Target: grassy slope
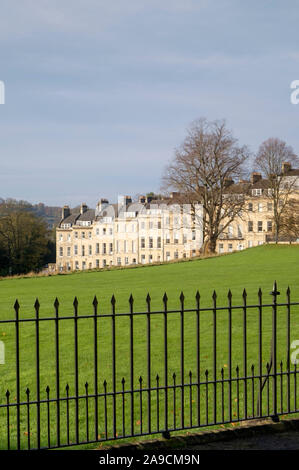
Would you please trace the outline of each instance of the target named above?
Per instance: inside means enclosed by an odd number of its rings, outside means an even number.
[[[66,312],[72,312],[72,300],[76,294],[85,313],[91,310],[91,303],[95,293],[102,306],[101,310],[110,311],[109,300],[114,292],[117,300],[117,308],[121,311],[127,310],[129,294],[133,293],[137,308],[145,308],[145,298],[148,291],[156,308],[162,305],[162,298],[164,291],[168,294],[170,305],[178,305],[179,294],[183,289],[187,303],[191,304],[197,289],[200,291],[203,304],[209,306],[213,288],[217,292],[219,301],[223,302],[230,287],[237,302],[240,302],[243,289],[245,287],[251,300],[256,299],[256,292],[260,286],[267,295],[275,279],[283,293],[289,284],[295,296],[299,294],[298,278],[299,246],[262,246],[257,248],[216,258],[159,266],[139,267],[135,269],[120,270],[101,272],[89,272],[77,274],[39,278],[29,278],[0,281],[0,318],[5,318],[13,316],[12,306],[17,296],[24,312],[31,312],[36,296],[40,300],[42,311],[52,311],[51,307],[56,295]]]
[[[264,301],[272,301],[269,293],[275,278],[282,292],[281,301],[285,298],[284,292],[289,284],[293,293],[293,299],[299,300],[298,276],[299,246],[264,246],[217,258],[167,265],[106,272],[89,272],[71,275],[11,280],[1,280],[0,285],[0,319],[13,318],[12,304],[17,296],[21,305],[21,317],[33,317],[33,302],[38,295],[41,305],[41,316],[52,314],[55,295],[60,299],[60,315],[71,314],[73,296],[77,295],[81,314],[92,313],[91,303],[94,295],[98,297],[101,313],[110,313],[109,299],[115,293],[118,311],[128,311],[128,296],[133,293],[136,309],[145,310],[145,295],[150,291],[153,308],[160,309],[162,305],[162,296],[165,290],[169,298],[169,306],[179,308],[179,291],[184,290],[187,306],[193,306],[195,292],[199,288],[202,306],[211,306],[211,297],[214,287],[217,291],[219,304],[225,305],[227,292],[231,287],[235,304],[241,304],[243,287],[248,291],[248,303],[256,302],[258,287],[262,288],[265,294]],[[31,398],[35,398],[35,341],[34,324],[22,323],[21,328],[21,378],[22,398],[27,385],[31,391]],[[46,385],[50,385],[52,395],[55,391],[54,332],[53,325],[43,321],[40,328],[41,350],[41,391],[44,399]],[[91,394],[93,387],[93,337],[92,320],[80,320],[79,345],[80,393],[84,394],[84,382],[88,381]],[[74,393],[73,356],[73,320],[60,322],[61,394],[67,381],[71,388],[70,394]],[[1,366],[0,403],[4,403],[4,393],[8,387],[14,398],[15,390],[15,373],[14,330],[10,325],[1,324],[0,331],[6,347],[6,364]],[[129,324],[127,318],[117,320],[116,333],[117,376],[118,390],[122,376],[129,380]],[[111,318],[100,320],[99,349],[100,370],[99,375],[100,391],[104,378],[108,380],[108,390],[111,389]],[[134,318],[135,349],[135,388],[139,386],[138,377],[142,375],[146,386],[146,319],[141,317]],[[172,373],[176,372],[179,384],[180,364],[180,315],[170,315],[168,323],[169,357],[169,382],[172,383]],[[159,315],[152,318],[152,381],[159,373],[162,385],[164,380],[163,357],[163,318]],[[196,372],[196,318],[194,313],[185,314],[185,383],[189,380],[188,371]],[[201,380],[205,379],[205,369],[212,371],[212,312],[204,312],[201,318]],[[227,312],[217,313],[217,346],[218,374],[222,367],[227,368]],[[244,365],[242,361],[243,347],[242,339],[243,329],[241,310],[234,310],[233,315],[233,368],[240,364],[241,372]],[[257,366],[258,350],[257,309],[248,310],[248,371],[253,362]],[[271,331],[271,317],[265,308],[263,329],[264,347],[264,364],[269,358]],[[279,312],[278,330],[280,343],[279,360],[284,359],[285,347],[285,308]],[[298,322],[293,311],[292,316],[292,339],[299,337]],[[84,405],[82,401],[81,420],[84,430]],[[138,395],[136,395],[135,411],[139,416]],[[54,420],[55,408],[53,403],[51,415]],[[93,419],[91,403],[90,408],[90,423]],[[125,411],[129,422],[129,406]],[[0,422],[6,415],[0,412]],[[15,424],[10,431],[15,434]],[[30,421],[35,422],[34,413]],[[189,399],[186,392],[186,406]],[[111,402],[107,407],[111,412]],[[24,433],[26,424],[24,413]],[[154,405],[155,397],[151,397]],[[163,417],[163,402],[161,412]]]

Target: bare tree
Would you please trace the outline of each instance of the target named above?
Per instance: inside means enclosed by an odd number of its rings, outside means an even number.
[[[176,150],[174,160],[166,167],[163,179],[163,185],[164,189],[179,191],[189,198],[190,202],[195,201],[203,203],[203,220],[204,250],[212,253],[216,252],[216,242],[220,235],[244,208],[245,198],[242,185],[239,185],[238,190],[231,190],[234,178],[241,178],[244,164],[249,155],[248,148],[238,146],[237,141],[226,127],[225,121],[216,121],[210,122],[205,119],[200,119],[193,123],[187,132],[187,136],[181,146]]]
[[[296,172],[292,173],[292,166],[298,165],[299,161],[292,147],[287,145],[285,142],[277,138],[270,138],[262,143],[259,149],[254,162],[256,167],[260,170],[265,178],[268,179],[268,190],[263,194],[270,199],[273,203],[274,234],[276,243],[278,242],[281,226],[281,222],[282,216],[288,205],[290,197],[296,188],[298,182],[298,178]]]
[[[280,223],[281,234],[283,238],[287,240],[291,243],[299,239],[299,203],[298,199],[291,198],[288,203],[286,209],[282,215]]]

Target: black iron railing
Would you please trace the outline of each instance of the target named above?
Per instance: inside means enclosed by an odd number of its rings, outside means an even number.
[[[54,303],[54,316],[42,312],[39,300],[34,303],[35,316],[22,315],[18,301],[14,305],[15,319],[0,319],[0,328],[5,329],[6,363],[1,366],[0,395],[0,447],[11,449],[52,448],[156,434],[161,434],[167,439],[171,432],[268,417],[278,420],[280,415],[299,413],[297,402],[297,374],[296,361],[291,361],[291,342],[299,339],[298,302],[291,302],[289,288],[284,303],[278,303],[279,293],[275,282],[270,303],[263,303],[261,290],[258,291],[258,303],[247,304],[247,292],[243,291],[241,305],[234,305],[229,290],[226,306],[218,306],[216,291],[212,297],[212,307],[202,308],[200,294],[196,292],[195,305],[187,306],[183,292],[180,296],[178,309],[169,308],[167,294],[163,298],[163,309],[153,310],[151,298],[146,296],[146,311],[135,311],[133,296],[129,297],[129,312],[117,313],[115,296],[111,300],[111,313],[100,313],[97,297],[93,301],[91,314],[80,314],[77,297],[73,303],[73,315],[61,314],[58,299]]]

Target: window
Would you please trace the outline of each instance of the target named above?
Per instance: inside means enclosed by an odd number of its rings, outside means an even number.
[[[228,252],[232,252],[233,248],[233,245],[232,244],[228,244]]]
[[[250,249],[253,245],[253,244],[252,240],[249,240],[248,242],[248,246]]]
[[[269,203],[267,203],[267,209],[268,211],[272,211],[273,209],[273,203],[271,202]]]
[[[71,236],[72,235],[68,234],[67,239],[69,241],[71,241]]]
[[[158,221],[157,226],[158,229],[161,229],[161,221]]]
[[[117,265],[121,265],[121,259],[119,256],[117,259]]]
[[[98,243],[96,243],[96,254],[99,254],[99,250],[100,244]]]
[[[262,221],[258,221],[258,232],[262,232],[263,230],[263,222]]]
[[[233,235],[233,228],[230,224],[228,227],[228,236],[230,239]]]
[[[86,263],[84,260],[82,263],[82,270],[85,270],[86,268]]]
[[[82,237],[84,240],[85,236],[85,232],[82,232]]]
[[[88,238],[91,239],[92,237],[92,232],[88,232]]]
[[[106,235],[106,228],[103,228],[103,235]]]
[[[67,247],[67,256],[71,256],[71,247]]]
[[[79,268],[79,263],[77,260],[75,263],[75,270],[78,270]]]
[[[192,234],[192,239],[193,241],[196,240],[196,233],[193,229]]]
[[[145,255],[141,255],[141,261],[144,265],[145,261]]]
[[[78,245],[74,245],[74,255],[78,255]]]
[[[153,259],[153,256],[151,255],[149,255],[149,263],[152,263]]]
[[[241,238],[242,238],[242,229],[241,225],[238,225],[238,237]]]
[[[103,259],[103,267],[106,267],[106,259]]]
[[[258,203],[258,212],[262,212],[262,207],[263,209],[262,203]]]
[[[78,236],[78,232],[76,232],[78,231],[74,232],[74,236],[77,240]]]
[[[258,196],[262,195],[262,189],[253,189],[252,192],[253,196]]]
[[[99,228],[97,228],[96,231],[96,235],[99,235]]]
[[[59,241],[63,241],[63,236],[61,233],[59,236]]]
[[[223,253],[224,249],[224,247],[223,243],[220,243],[219,246],[219,253]]]
[[[145,248],[145,239],[143,236],[141,239],[141,248]]]
[[[253,205],[254,204],[250,203],[248,205],[248,211],[253,211]]]
[[[93,246],[89,245],[89,255],[92,255],[92,247]]]
[[[109,246],[109,253],[112,254],[113,252],[113,243],[110,243]]]
[[[109,228],[109,234],[112,235],[113,235],[113,229],[111,228]]]
[[[153,248],[153,239],[151,236],[149,239],[149,248]]]
[[[157,248],[161,248],[161,237],[158,237],[157,240]]]
[[[99,268],[99,259],[96,259],[96,268]]]
[[[174,254],[174,259],[178,259],[178,253],[177,250]]]
[[[253,232],[253,221],[248,221],[248,232]]]
[[[179,235],[176,233],[174,236],[174,243],[177,244],[179,243]]]
[[[59,254],[62,258],[63,254],[63,247],[60,247],[59,252]]]
[[[149,223],[149,229],[153,229],[153,223],[151,220]]]
[[[102,253],[105,254],[106,254],[106,243],[103,243],[102,248]]]
[[[125,264],[128,265],[129,263],[129,258],[127,257],[125,257]]]
[[[267,230],[268,232],[272,232],[272,221],[267,221]]]
[[[85,247],[83,244],[82,249],[82,256],[85,256]]]
[[[166,252],[166,260],[169,261],[170,261],[171,257],[170,256],[170,252]]]

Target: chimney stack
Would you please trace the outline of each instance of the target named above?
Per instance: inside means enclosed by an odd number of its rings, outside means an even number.
[[[282,173],[284,174],[289,172],[292,168],[291,164],[288,162],[283,162],[282,165]]]
[[[82,203],[80,209],[80,213],[82,214],[87,211],[87,207],[86,203]]]
[[[70,209],[68,205],[64,205],[66,206],[63,206],[62,211],[62,218],[63,220],[70,215]]]
[[[262,179],[262,178],[261,174],[257,172],[253,172],[250,177],[250,180],[252,184],[254,184]]]

